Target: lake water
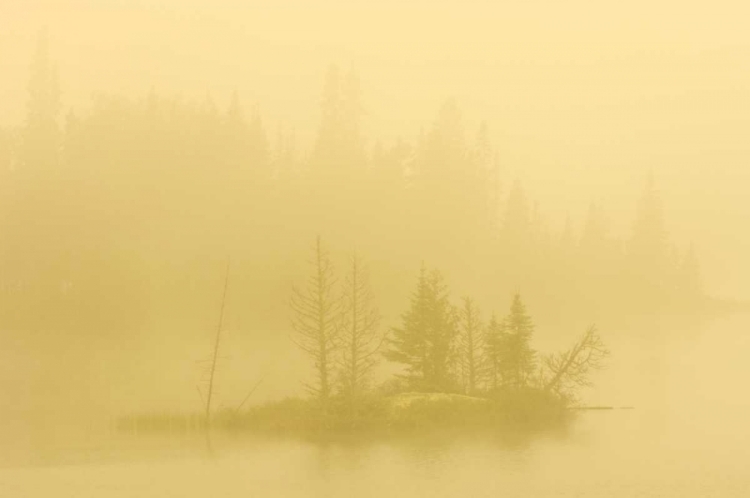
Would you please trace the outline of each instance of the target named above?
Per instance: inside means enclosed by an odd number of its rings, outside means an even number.
[[[713,321],[701,330],[684,336],[672,332],[667,340],[654,340],[643,335],[620,339],[620,351],[628,349],[605,375],[594,398],[635,405],[632,410],[583,411],[568,432],[511,441],[425,437],[399,442],[314,444],[288,441],[217,441],[215,457],[210,458],[200,450],[200,444],[177,444],[154,440],[123,443],[120,456],[51,460],[44,466],[6,466],[0,470],[0,497],[16,498],[33,497],[73,498],[144,497],[231,498],[263,496],[306,497],[438,497],[449,496],[625,498],[656,497],[750,497],[750,403],[746,385],[750,378],[750,320],[746,317],[728,317]]]

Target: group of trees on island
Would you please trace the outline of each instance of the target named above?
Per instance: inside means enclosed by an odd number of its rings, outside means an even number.
[[[379,326],[379,312],[368,279],[366,266],[358,256],[352,256],[346,277],[340,286],[328,252],[318,236],[310,263],[310,275],[305,287],[294,287],[291,306],[295,334],[292,339],[314,364],[314,374],[306,387],[324,409],[338,400],[354,411],[375,388],[375,368],[381,358],[403,366],[393,380],[384,382],[380,387],[381,392],[457,393],[483,397],[497,397],[508,391],[538,390],[556,396],[563,404],[574,401],[578,388],[589,385],[592,371],[600,369],[609,353],[595,328],[590,327],[569,350],[544,356],[532,347],[534,324],[519,294],[515,292],[508,314],[500,319],[494,313],[486,323],[475,301],[466,296],[458,305],[453,303],[443,276],[437,269],[430,270],[423,264],[407,310],[402,315],[401,324],[384,331]]]

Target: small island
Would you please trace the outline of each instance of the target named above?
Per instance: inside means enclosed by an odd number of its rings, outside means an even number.
[[[544,355],[532,347],[534,323],[519,293],[514,293],[509,311],[503,316],[492,314],[486,321],[475,301],[469,296],[454,304],[441,271],[421,266],[416,286],[399,324],[384,330],[370,284],[366,265],[356,253],[351,256],[346,276],[340,284],[327,250],[318,236],[312,251],[310,275],[304,286],[294,287],[290,301],[291,321],[294,333],[290,338],[309,360],[311,375],[304,385],[309,395],[244,407],[254,388],[237,408],[212,412],[213,375],[221,343],[221,320],[217,330],[204,413],[187,416],[150,415],[122,418],[118,427],[126,431],[183,431],[215,429],[300,437],[328,437],[337,434],[359,434],[415,432],[439,428],[467,432],[474,430],[540,430],[557,426],[569,419],[577,401],[577,390],[591,385],[591,374],[602,367],[609,353],[595,326],[591,326],[566,350]],[[390,378],[377,381],[374,370],[384,361],[399,368]],[[224,292],[230,273],[228,265]]]

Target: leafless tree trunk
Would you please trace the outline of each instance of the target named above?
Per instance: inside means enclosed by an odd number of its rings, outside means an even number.
[[[380,315],[375,305],[366,270],[358,257],[355,253],[351,259],[349,272],[344,283],[341,319],[341,353],[339,357],[339,367],[341,391],[348,403],[352,411],[362,393],[366,390],[369,377],[377,361],[377,355],[384,341],[384,335],[378,333]]]
[[[220,315],[214,343],[213,351],[209,376],[209,380],[205,411],[205,419],[206,441],[209,452],[213,452],[210,435],[210,424],[211,406],[216,368],[220,343],[228,284],[229,271],[230,265],[228,260],[227,262],[224,285],[222,297]]]
[[[206,402],[206,424],[209,425],[211,404],[212,398],[215,374],[221,335],[228,284],[229,270],[230,266],[228,260],[226,269],[224,286],[221,304],[221,308],[218,326],[215,338],[211,367],[210,372],[208,390]]]
[[[481,323],[480,312],[477,306],[471,298],[465,297],[463,300],[463,307],[459,310],[460,329],[461,365],[464,378],[464,384],[466,391],[470,394],[475,391],[479,380],[481,356],[481,331],[482,327]]]
[[[313,360],[317,377],[313,383],[305,383],[306,387],[326,406],[331,396],[331,375],[333,367],[333,355],[337,347],[340,301],[334,293],[336,281],[331,261],[318,236],[316,240],[313,259],[310,263],[313,268],[312,274],[303,288],[294,287],[290,304],[293,312],[292,324],[295,334],[292,341]]]
[[[571,348],[565,351],[547,356],[544,360],[547,378],[543,384],[545,390],[556,392],[568,398],[574,398],[576,388],[590,386],[590,376],[591,372],[602,368],[605,360],[609,354],[595,327],[591,326]]]

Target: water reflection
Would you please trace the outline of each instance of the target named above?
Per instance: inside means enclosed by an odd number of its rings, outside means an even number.
[[[182,496],[187,498],[256,496],[327,497],[391,496],[396,497],[430,496],[639,497],[748,497],[750,481],[745,468],[750,458],[750,403],[741,388],[743,379],[750,378],[750,363],[745,360],[750,347],[747,317],[731,317],[717,320],[700,332],[681,337],[649,338],[646,334],[625,336],[611,349],[622,352],[601,382],[601,392],[592,394],[615,404],[633,403],[635,409],[582,412],[567,431],[533,436],[430,434],[395,440],[343,440],[323,442],[309,442],[221,436],[216,437],[217,457],[208,458],[199,438],[122,438],[105,441],[79,440],[75,450],[61,444],[32,447],[34,466],[0,468],[0,496],[25,497],[51,496],[102,497],[147,496]]]

